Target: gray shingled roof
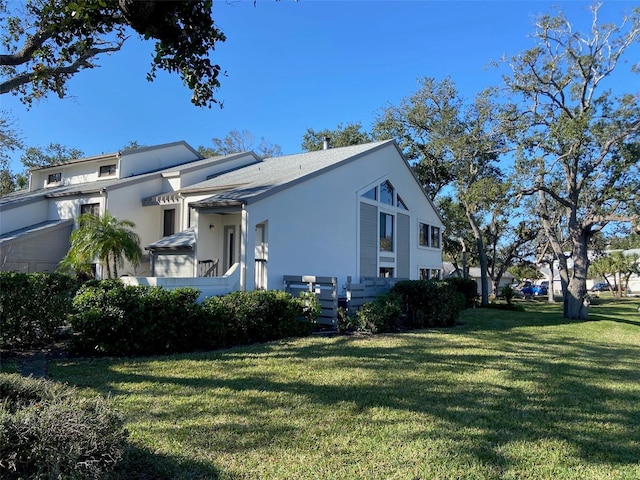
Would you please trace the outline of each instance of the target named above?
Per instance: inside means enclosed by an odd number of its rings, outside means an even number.
[[[224,162],[251,152],[242,152],[242,153],[223,156],[218,156],[205,159],[196,160],[176,165],[155,171],[129,177],[118,179],[102,179],[91,182],[43,188],[32,191],[19,191],[0,197],[0,210],[46,198],[79,195],[84,195],[98,192],[103,189],[108,189],[122,186],[132,183],[138,182],[153,176],[165,173],[194,169],[213,161],[217,161]]]
[[[384,141],[353,146],[317,151],[267,159],[241,169],[219,175],[204,182],[197,183],[181,191],[188,194],[190,190],[202,190],[207,188],[224,190],[225,185],[229,188],[206,199],[191,204],[191,206],[204,208],[214,206],[244,203],[257,200],[276,191],[334,168],[346,162],[354,160],[363,154],[376,150],[392,143],[392,141]]]
[[[149,250],[155,250],[159,249],[168,250],[177,250],[192,249],[196,242],[195,228],[190,228],[166,237],[164,237],[157,241],[152,243],[145,248]]]
[[[69,225],[73,224],[73,220],[70,219],[66,220],[52,220],[43,222],[0,235],[0,243],[15,240],[15,239],[54,228],[63,225]]]

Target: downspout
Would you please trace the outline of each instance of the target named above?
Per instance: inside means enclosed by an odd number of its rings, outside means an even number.
[[[246,291],[246,277],[248,242],[248,213],[243,203],[241,213],[241,220],[240,243],[240,291]]]

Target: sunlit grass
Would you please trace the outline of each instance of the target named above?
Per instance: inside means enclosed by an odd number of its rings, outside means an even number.
[[[526,312],[479,309],[465,311],[457,328],[390,335],[315,337],[191,355],[138,359],[61,361],[49,367],[50,376],[111,397],[125,414],[134,450],[126,478],[321,479],[567,479],[640,479],[640,319],[633,302],[604,302],[591,308],[592,322],[563,321],[559,305],[525,301]]]

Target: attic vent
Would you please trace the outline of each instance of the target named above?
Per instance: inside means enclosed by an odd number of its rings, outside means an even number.
[[[323,150],[327,150],[330,149],[330,140],[331,140],[329,136],[325,136],[323,142]]]

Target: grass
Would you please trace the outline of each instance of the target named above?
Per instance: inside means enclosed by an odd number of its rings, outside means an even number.
[[[132,451],[121,478],[322,479],[640,479],[640,320],[635,303],[602,301],[590,309],[593,321],[579,322],[562,320],[559,305],[523,301],[527,312],[480,309],[465,311],[457,328],[390,335],[315,337],[199,354],[139,359],[61,360],[49,366],[50,377],[110,396],[126,416]]]

